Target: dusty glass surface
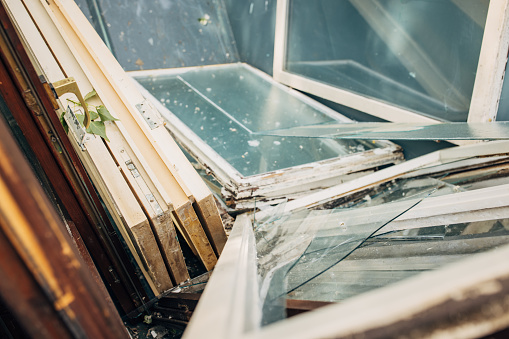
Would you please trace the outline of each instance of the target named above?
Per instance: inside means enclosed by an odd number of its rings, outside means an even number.
[[[365,0],[290,0],[288,23],[287,52],[285,66],[286,71],[300,75],[365,96],[384,101],[417,112],[450,121],[466,121],[474,84],[488,9],[489,1],[437,0],[433,1]]]
[[[234,64],[214,67],[206,67],[151,76],[135,77],[137,81],[149,91],[166,108],[183,122],[197,135],[244,176],[248,176],[374,149],[379,146],[371,142],[351,140],[343,141],[256,135],[254,133],[269,130],[333,121],[333,117],[303,101],[260,76],[241,64]]]
[[[168,0],[148,1],[134,1],[120,0],[116,1],[102,0],[76,0],[100,35],[107,43],[118,61],[125,70],[133,70],[184,67],[236,62],[240,60],[224,2],[220,0],[197,0],[175,1]]]

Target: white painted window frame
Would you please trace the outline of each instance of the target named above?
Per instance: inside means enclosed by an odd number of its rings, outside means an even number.
[[[494,141],[455,147],[439,150],[405,162],[389,167],[342,184],[331,187],[289,202],[285,206],[285,213],[295,212],[304,209],[319,206],[329,201],[337,199],[349,195],[356,191],[375,186],[382,182],[386,182],[398,178],[408,178],[437,173],[456,168],[464,168],[505,158],[509,152],[509,141]]]
[[[398,146],[388,141],[380,140],[374,142],[381,147],[375,151],[368,151],[341,157],[334,158],[249,176],[244,176],[208,145],[176,116],[164,106],[142,86],[138,84],[139,89],[145,97],[151,101],[166,120],[168,129],[177,141],[205,168],[210,169],[214,176],[225,188],[223,195],[234,198],[239,202],[243,200],[248,201],[253,197],[262,197],[262,199],[272,199],[305,191],[307,195],[310,189],[318,187],[328,187],[334,185],[333,181],[338,182],[338,176],[355,176],[357,172],[361,172],[386,163],[396,163],[402,160],[398,151]],[[305,95],[278,83],[265,73],[247,64],[240,63],[260,77],[305,103],[323,112],[333,119],[346,122],[351,122],[351,120]],[[198,67],[189,67],[176,69],[163,69],[143,71],[133,71],[129,73],[133,78],[147,76],[157,76],[170,75],[193,70]],[[203,68],[228,67],[228,65],[211,65],[209,66],[198,66]]]
[[[509,0],[491,0],[489,7],[477,71],[468,117],[468,122],[488,122],[495,121],[508,57],[509,39]],[[287,53],[288,21],[290,0],[277,0],[275,39],[273,73],[275,80],[291,87],[355,109],[392,122],[415,122],[419,123],[434,122],[440,122],[440,120],[409,110],[345,90],[302,76],[285,71],[285,61]]]
[[[413,312],[424,312],[442,300],[463,290],[475,289],[479,285],[495,283],[500,277],[509,275],[509,267],[506,263],[509,245],[502,246],[498,249],[475,255],[430,272],[424,273],[329,306],[272,324],[262,329],[255,324],[261,317],[261,302],[253,274],[256,264],[253,253],[255,243],[251,216],[244,214],[238,217],[224,251],[184,334],[183,339],[190,339],[203,337],[252,339],[271,338],[320,338],[347,337],[363,333],[382,324],[387,326],[403,321]],[[449,195],[428,198],[387,226],[383,231],[398,230],[457,223],[509,218],[508,184],[454,194],[454,199]],[[446,328],[451,333],[460,333],[457,337],[476,337],[507,327],[509,319],[493,321],[487,315],[484,320],[464,326]],[[486,150],[475,145],[462,150],[458,153],[484,155]],[[429,157],[424,156],[419,163],[435,164]],[[370,180],[356,183],[358,188],[363,184],[369,184]],[[218,301],[227,306],[217,310]],[[441,154],[445,160],[452,154]]]

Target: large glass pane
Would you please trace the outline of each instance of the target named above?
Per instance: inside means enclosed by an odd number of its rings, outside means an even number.
[[[257,250],[260,296],[263,303],[263,323],[267,324],[282,319],[284,315],[284,304],[287,294],[293,295],[295,291],[306,289],[309,284],[330,270],[393,220],[418,204],[431,194],[438,195],[450,194],[456,191],[456,187],[432,178],[425,178],[414,180],[396,180],[352,200],[348,203],[328,206],[322,210],[306,210],[284,215],[284,204],[257,215],[254,225]]]
[[[483,252],[509,243],[509,219],[493,220],[428,227],[406,230],[371,238],[344,260],[317,275],[288,294],[288,298],[309,300],[337,302],[427,271],[437,269],[448,264],[467,257],[475,253]],[[301,276],[307,276],[315,271],[304,265],[295,266],[288,276],[288,285],[293,286]]]
[[[346,90],[441,119],[452,121],[466,121],[472,95],[489,3],[489,0],[446,0],[424,1],[374,0],[290,0],[286,59],[285,70]]]
[[[377,148],[377,144],[369,141],[345,140],[333,140],[256,135],[255,133],[281,128],[288,128],[303,125],[333,121],[334,116],[307,103],[272,83],[241,64],[214,66],[172,72],[168,74],[134,77],[137,81],[149,91],[167,109],[184,123],[200,138],[244,176],[248,176],[366,151]]]

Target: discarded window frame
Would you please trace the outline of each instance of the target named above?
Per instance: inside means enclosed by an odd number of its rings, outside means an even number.
[[[424,122],[441,121],[484,122],[495,121],[507,58],[509,1],[470,1],[444,0],[424,3],[383,0],[368,0],[328,1],[278,0],[274,62],[274,79],[295,88],[353,108],[389,121],[400,122]]]
[[[299,93],[279,84],[265,74],[245,64],[236,64],[177,69],[131,72],[132,76],[143,86],[144,94],[149,97],[166,119],[167,127],[178,142],[206,168],[210,170],[224,188],[224,196],[238,201],[256,198],[261,200],[269,198],[290,197],[321,187],[327,187],[345,179],[350,175],[369,170],[381,165],[398,162],[402,159],[399,147],[387,141],[356,141],[314,140],[307,138],[290,138],[254,135],[255,133],[276,128],[296,126],[312,122],[351,121],[341,115]]]
[[[307,278],[317,276],[305,283],[297,276],[301,284],[289,293],[292,298],[329,300],[351,298],[338,305],[334,305],[260,328],[265,312],[280,314],[285,305],[274,298],[271,310],[261,308],[268,284],[262,279],[254,282],[249,276],[260,262],[268,264],[267,268],[284,271],[306,250],[313,249],[310,245],[317,236],[329,237],[341,231],[341,210],[310,210],[287,203],[277,209],[254,214],[255,221],[248,215],[239,216],[230,237],[237,247],[227,247],[217,266],[220,270],[211,279],[202,299],[202,308],[197,310],[183,338],[199,337],[205,322],[210,325],[205,328],[224,337],[247,338],[278,337],[300,338],[340,336],[355,333],[363,333],[378,326],[378,321],[386,315],[393,327],[386,327],[393,333],[403,333],[399,326],[407,320],[409,312],[416,310],[413,327],[425,332],[438,330],[427,323],[430,318],[437,323],[444,323],[447,331],[461,330],[459,324],[469,324],[469,317],[478,314],[478,308],[468,309],[446,297],[475,289],[479,286],[501,286],[509,271],[498,264],[507,256],[509,206],[508,202],[507,151],[509,146],[508,142],[493,142],[482,145],[464,146],[434,153],[393,167],[401,167],[390,173],[393,177],[377,178],[378,184],[385,182],[392,188],[379,198],[379,192],[372,190],[370,199],[358,198],[358,193],[371,184],[371,177],[342,184],[345,201],[375,202],[373,206],[342,210],[354,217],[349,219],[355,225],[367,215],[389,221],[404,211],[408,211],[378,230],[375,226],[367,234],[375,237],[353,238],[363,241],[363,246],[352,253],[349,259],[343,260],[340,251],[342,241],[336,241],[334,246],[323,249],[321,257],[326,262],[314,261],[297,272]],[[486,324],[485,328],[472,326],[467,328],[478,336],[507,327],[508,321],[504,316],[507,305],[496,300],[508,290],[497,287],[483,294],[468,294],[469,302],[481,305],[486,302],[501,310],[479,318],[478,323]],[[416,204],[404,194],[434,183],[433,179],[421,178],[431,173],[462,187],[439,184],[446,189],[440,194],[428,197]],[[207,310],[213,307],[211,300],[237,300],[229,310],[212,316]],[[262,242],[271,243],[264,254],[255,250],[257,237]],[[453,311],[445,314],[437,311],[433,305],[451,304]],[[364,277],[369,270],[375,271],[368,280],[362,280],[364,285],[355,287],[360,280],[348,280],[348,275],[353,278]],[[396,183],[390,184],[395,176],[416,175]],[[497,261],[497,270],[485,269],[491,259]],[[228,292],[222,293],[226,277],[236,277],[228,282]],[[348,314],[348,322],[337,322],[339,311],[343,317]],[[460,323],[452,321],[459,311],[464,316]],[[415,271],[431,270],[436,271],[413,277]],[[316,270],[323,263],[328,269],[317,275]],[[332,326],[316,326],[316,322],[323,323],[328,318]],[[337,196],[329,198],[326,206],[337,207],[331,201]],[[374,289],[379,289],[358,297],[354,295]],[[354,226],[348,234],[352,235],[360,230]],[[498,247],[494,252],[471,256]],[[340,265],[326,265],[339,258]],[[397,286],[380,287],[401,280]],[[384,276],[383,270],[398,271]],[[333,257],[334,248],[339,249],[339,256]],[[253,255],[240,255],[247,251],[255,251]],[[236,325],[232,325],[233,318],[220,318],[233,315]],[[319,233],[311,229],[323,227]],[[377,312],[367,311],[374,306]],[[281,291],[285,285],[275,286]],[[433,255],[429,255],[429,248],[433,249]],[[315,222],[306,221],[311,216]],[[280,279],[273,273],[271,278]]]

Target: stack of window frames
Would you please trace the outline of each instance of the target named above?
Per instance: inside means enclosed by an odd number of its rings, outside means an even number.
[[[269,76],[246,64],[237,63],[221,65],[131,72],[146,97],[150,98],[168,122],[167,127],[183,147],[206,168],[210,170],[215,177],[223,186],[223,197],[232,200],[232,205],[237,208],[253,206],[253,201],[275,200],[282,197],[293,199],[309,194],[309,191],[331,186],[365,174],[376,167],[401,161],[402,155],[399,146],[387,141],[333,140],[302,138],[290,138],[262,135],[264,131],[301,126],[311,123],[322,124],[333,121],[349,123],[349,119],[313,100],[276,82]]]
[[[481,269],[504,261],[507,254],[509,209],[507,187],[509,183],[507,170],[509,143],[504,141],[457,147],[435,152],[338,186],[330,190],[328,197],[316,195],[313,203],[307,198],[250,216],[246,214],[238,216],[223,258],[217,264],[232,281],[228,282],[228,294],[235,293],[236,303],[229,309],[211,316],[208,311],[214,300],[231,297],[218,291],[227,284],[224,274],[217,274],[212,277],[184,337],[189,338],[200,336],[204,325],[210,325],[206,331],[222,337],[251,338],[273,337],[304,338],[340,337],[355,333],[365,333],[383,323],[392,334],[400,334],[411,330],[460,332],[465,329],[479,337],[508,326],[504,313],[480,315],[473,324],[466,315],[480,312],[487,301],[480,301],[481,294],[460,292],[477,290],[478,286],[498,286],[483,295],[483,298],[499,292],[506,296],[508,291],[500,287],[501,276],[507,276],[507,265],[494,271]],[[337,304],[263,327],[263,325],[282,318],[287,297],[308,300],[343,301]],[[251,274],[254,269],[261,276],[254,283],[238,277]],[[435,307],[443,303],[453,307],[451,312],[439,312]],[[414,321],[411,329],[398,327],[410,318]],[[434,182],[443,188],[428,196]],[[429,175],[439,177],[440,181],[424,177]],[[238,256],[240,250],[252,255]],[[499,296],[489,300],[491,305]],[[469,304],[469,308],[455,307]],[[451,318],[463,320],[455,323]],[[404,278],[394,286],[389,285]]]
[[[16,21],[35,62],[39,65],[39,71],[49,82],[54,83],[73,76],[81,93],[96,92],[86,101],[89,107],[104,105],[116,120],[105,122],[105,131],[109,142],[88,133],[81,137],[70,128],[69,136],[76,147],[86,168],[151,288],[156,295],[190,278],[175,231],[177,227],[193,251],[201,260],[208,271],[214,267],[226,241],[226,237],[213,196],[166,131],[159,115],[142,97],[73,1],[49,1],[27,0],[22,2],[6,0],[7,7]],[[62,110],[83,111],[82,107],[72,103],[77,97],[65,93],[59,98]]]

